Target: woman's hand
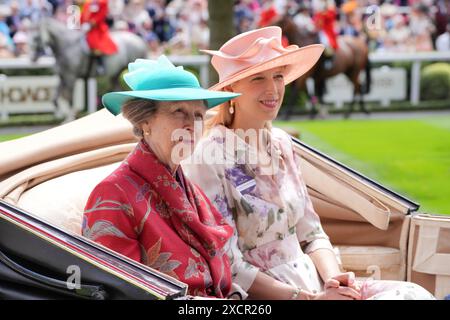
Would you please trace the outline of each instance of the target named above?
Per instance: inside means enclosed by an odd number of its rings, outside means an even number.
[[[361,300],[361,298],[360,293],[355,290],[349,287],[339,286],[337,287],[325,287],[324,291],[320,293],[314,295],[313,299],[316,300]]]
[[[341,273],[325,281],[324,286],[325,291],[317,295],[316,299],[327,299],[342,300],[340,299],[349,300],[360,300],[361,298],[360,288],[358,283],[355,279],[355,276],[353,272],[348,272],[344,273]]]
[[[328,283],[330,287],[335,287],[335,288],[340,286],[349,287],[360,293],[360,288],[361,290],[359,283],[355,279],[355,274],[352,272],[344,272],[346,273],[341,273],[334,276],[329,279],[325,282],[325,287],[326,287]]]

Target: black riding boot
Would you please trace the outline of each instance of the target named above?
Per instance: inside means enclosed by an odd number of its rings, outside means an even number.
[[[324,52],[324,62],[323,60],[324,68],[325,70],[329,70],[333,67],[334,61],[334,56],[335,56],[333,48],[327,47]]]
[[[96,55],[96,70],[98,75],[101,76],[105,74],[106,72],[106,70],[104,60],[104,56],[102,55]]]

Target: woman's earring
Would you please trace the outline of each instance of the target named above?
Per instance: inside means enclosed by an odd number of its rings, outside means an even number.
[[[229,112],[230,114],[234,114],[234,104],[235,106],[234,102],[231,101],[230,103]]]
[[[144,135],[149,136],[150,134],[150,130],[148,131],[144,131]]]

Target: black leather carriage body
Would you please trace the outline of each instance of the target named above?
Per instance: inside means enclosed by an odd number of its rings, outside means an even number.
[[[79,236],[70,234],[0,200],[0,299],[153,299],[170,299],[186,297],[187,285],[144,266]]]

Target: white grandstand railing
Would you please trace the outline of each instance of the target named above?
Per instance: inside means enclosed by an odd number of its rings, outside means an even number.
[[[395,62],[412,62],[410,85],[411,90],[410,95],[410,101],[412,105],[417,105],[420,101],[420,74],[422,62],[429,61],[450,61],[450,52],[440,52],[435,51],[431,52],[379,52],[371,53],[369,58],[372,63],[385,63],[387,64]],[[186,56],[179,55],[167,56],[175,65],[192,66],[198,67],[200,72],[200,81],[203,86],[208,86],[209,80],[209,74],[208,72],[210,57],[206,55]],[[26,69],[51,68],[55,66],[55,59],[52,57],[41,57],[36,63],[27,58],[0,59],[0,69]]]
[[[40,58],[35,62],[32,61],[27,57],[0,59],[0,69],[30,69],[53,68],[55,65],[55,61],[54,57],[45,56]],[[198,67],[200,72],[200,81],[203,86],[208,86],[209,80],[208,66],[210,61],[209,56],[204,55],[188,56],[177,55],[167,56],[175,65],[192,66]]]
[[[450,51],[444,52],[432,51],[434,52],[379,52],[371,53],[369,56],[371,63],[382,63],[405,62],[412,62],[412,67],[411,71],[410,84],[411,91],[410,92],[410,101],[412,105],[418,105],[420,101],[420,80],[421,64],[428,61],[432,62],[441,61],[450,61]]]

